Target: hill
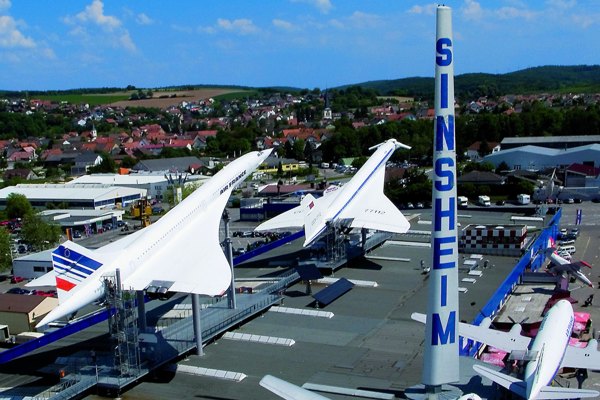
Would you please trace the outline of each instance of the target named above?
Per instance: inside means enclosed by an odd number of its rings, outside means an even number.
[[[469,73],[455,76],[455,93],[459,98],[470,99],[485,95],[492,96],[507,94],[521,94],[547,92],[578,93],[589,92],[600,92],[600,65],[580,65],[578,66],[545,66],[530,68],[509,73],[503,74]],[[382,94],[394,94],[404,96],[421,97],[427,99],[432,98],[434,86],[434,78],[413,77],[401,79],[372,81],[339,87],[336,89],[342,89],[352,86],[358,86],[375,89]]]

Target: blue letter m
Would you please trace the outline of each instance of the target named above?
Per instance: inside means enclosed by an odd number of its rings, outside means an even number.
[[[448,322],[445,331],[440,319],[440,315],[435,312],[432,316],[432,345],[446,344],[455,342],[455,327],[456,325],[455,320],[456,312],[452,311],[449,315]]]

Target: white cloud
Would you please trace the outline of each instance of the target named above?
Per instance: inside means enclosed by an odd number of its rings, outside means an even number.
[[[465,3],[462,9],[463,14],[466,19],[471,20],[481,20],[484,14],[483,10],[481,6],[477,1],[471,0],[465,0]]]
[[[137,51],[137,49],[130,36],[128,31],[124,31],[118,38],[118,43],[121,45],[118,47],[121,47],[131,52],[133,52]]]
[[[329,25],[335,28],[340,29],[355,29],[374,28],[381,25],[383,19],[379,16],[374,14],[370,14],[359,11],[355,11],[354,13],[347,17],[341,19],[332,19],[328,21]]]
[[[299,3],[297,2],[309,4],[315,7],[322,13],[326,14],[333,8],[332,4],[330,0],[291,0],[292,2],[297,3]]]
[[[549,0],[545,3],[551,8],[559,9],[563,10],[572,8],[576,5],[577,1],[575,0]]]
[[[217,25],[222,29],[231,32],[237,33],[243,35],[257,33],[259,29],[254,25],[252,21],[248,19],[238,19],[232,20],[218,18]]]
[[[412,8],[407,11],[410,13],[415,14],[434,15],[437,8],[437,4],[433,3],[424,6],[416,5],[412,7]]]
[[[370,14],[358,11],[355,11],[348,19],[351,25],[356,28],[372,28],[381,25],[381,17],[374,14]]]
[[[329,22],[329,24],[335,28],[340,29],[346,28],[343,22],[337,19],[331,19]]]
[[[34,40],[23,35],[18,28],[16,21],[10,16],[0,16],[0,47],[7,48],[33,48],[37,46]]]
[[[97,25],[102,27],[107,30],[112,30],[121,26],[121,22],[118,18],[104,14],[104,6],[102,0],[93,0],[92,4],[86,6],[85,10],[76,15],[75,17],[78,21],[83,22],[91,22]]]
[[[597,24],[599,20],[600,15],[573,15],[571,18],[575,25],[583,28],[586,29],[592,25]]]
[[[9,9],[11,6],[11,1],[9,0],[0,0],[0,11]]]
[[[500,18],[503,19],[507,19],[522,18],[528,20],[534,19],[538,13],[524,9],[520,9],[513,7],[503,7],[499,9],[494,13]]]
[[[202,33],[210,34],[211,35],[216,33],[217,31],[214,27],[210,26],[200,26],[199,28],[198,26],[198,31]]]
[[[276,27],[287,31],[291,31],[296,30],[296,27],[291,23],[287,21],[279,19],[272,19],[272,24]]]
[[[150,25],[154,23],[154,20],[152,19],[144,13],[139,13],[136,18],[136,22],[141,25]]]
[[[133,52],[137,51],[136,46],[132,39],[128,30],[122,26],[121,20],[114,16],[105,14],[103,0],[93,0],[83,11],[73,16],[67,16],[62,19],[67,24],[73,26],[70,35],[77,37],[83,42],[90,46],[90,36],[87,30],[88,25],[95,25],[100,27],[105,32],[105,36],[102,41],[113,47],[120,48]],[[96,39],[96,46],[98,42]]]

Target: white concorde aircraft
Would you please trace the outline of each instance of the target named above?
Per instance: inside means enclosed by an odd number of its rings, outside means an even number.
[[[550,259],[551,263],[547,269],[551,272],[557,274],[561,274],[565,273],[571,275],[585,284],[593,288],[593,284],[585,274],[581,271],[581,267],[585,266],[591,269],[592,267],[589,263],[579,260],[581,261],[572,262],[561,256],[557,253],[555,248],[551,247],[546,250],[546,256]]]
[[[350,181],[341,187],[331,186],[325,191],[323,196],[316,199],[311,195],[306,195],[298,207],[283,213],[259,225],[255,230],[262,231],[293,227],[304,227],[305,235],[304,248],[312,243],[330,226],[345,228],[364,228],[396,233],[405,233],[411,226],[405,217],[383,193],[386,162],[397,148],[411,149],[410,147],[399,142],[394,139],[390,139],[371,148],[376,150]]]
[[[114,275],[117,267],[120,271],[122,284],[125,289],[146,290],[160,293],[177,292],[211,295],[222,295],[230,285],[231,275],[230,267],[219,242],[219,226],[223,211],[233,189],[246,179],[271,153],[269,149],[259,152],[251,152],[233,161],[152,225],[96,250],[90,250],[71,241],[64,242],[52,254],[53,270],[48,274],[55,279],[59,300],[59,306],[46,315],[36,326],[42,326],[73,313],[103,296],[104,292],[104,276]],[[28,286],[39,286],[49,280],[46,275],[31,282]]]
[[[477,373],[510,390],[520,396],[527,399],[561,399],[595,397],[600,395],[599,391],[549,386],[558,370],[564,367],[594,369],[600,369],[600,353],[597,348],[598,342],[592,339],[584,349],[568,345],[573,327],[574,317],[572,306],[567,300],[560,300],[549,310],[543,319],[536,337],[532,339],[521,335],[521,326],[517,324],[508,332],[490,329],[491,320],[487,317],[479,327],[464,323],[459,324],[459,335],[492,346],[507,352],[521,352],[531,359],[527,363],[523,380],[480,365],[474,365],[474,369]],[[411,318],[422,323],[426,323],[426,314],[413,313]]]

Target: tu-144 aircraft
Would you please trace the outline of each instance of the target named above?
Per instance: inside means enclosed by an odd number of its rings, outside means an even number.
[[[271,153],[271,149],[258,152],[251,152],[233,161],[156,222],[148,227],[95,250],[90,250],[69,240],[60,245],[52,254],[53,271],[31,282],[29,286],[47,285],[50,278],[55,281],[59,299],[59,306],[50,312],[38,323],[37,328],[69,315],[104,296],[104,280],[119,268],[123,287],[127,289],[152,291],[160,293],[177,292],[211,295],[222,295],[231,283],[230,267],[219,242],[219,226],[223,211],[233,189],[246,179]]]
[[[310,194],[305,196],[298,207],[283,213],[259,225],[255,230],[262,231],[293,227],[304,227],[305,237],[304,247],[310,245],[330,226],[338,228],[364,228],[396,233],[405,233],[411,226],[405,217],[383,193],[383,188],[386,163],[397,148],[411,149],[410,147],[399,142],[394,139],[390,139],[371,148],[376,150],[350,181],[341,187],[331,185],[320,198],[315,198]]]
[[[547,269],[554,274],[563,274],[565,273],[574,277],[588,286],[593,288],[593,284],[587,276],[581,271],[581,267],[593,268],[590,264],[584,261],[578,261],[572,262],[561,256],[557,253],[555,248],[551,247],[546,250],[546,255],[550,260],[551,263]]]
[[[522,380],[487,367],[477,365],[473,367],[477,373],[510,390],[520,396],[527,399],[561,399],[595,397],[600,395],[599,391],[549,386],[558,370],[564,367],[594,369],[600,369],[600,353],[597,348],[597,340],[590,340],[585,349],[568,345],[574,322],[574,316],[571,304],[566,300],[560,300],[549,310],[543,319],[536,337],[532,339],[521,335],[521,326],[517,324],[508,332],[490,329],[491,320],[487,318],[478,326],[463,323],[459,323],[459,335],[492,346],[507,352],[525,354],[528,360]],[[424,323],[427,317],[423,314],[413,313],[411,319]]]

